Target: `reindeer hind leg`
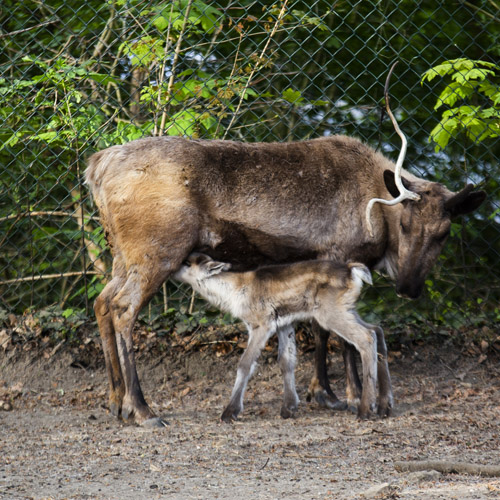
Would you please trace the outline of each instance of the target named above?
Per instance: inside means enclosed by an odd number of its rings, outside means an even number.
[[[320,327],[316,321],[312,321],[312,325],[315,341],[315,373],[308,388],[307,401],[314,399],[322,407],[329,408],[335,410],[346,410],[347,404],[339,399],[331,389],[329,382],[327,370],[327,344],[330,332]]]
[[[116,336],[110,308],[110,303],[112,299],[123,284],[125,280],[120,268],[118,259],[115,259],[113,272],[114,276],[111,280],[105,287],[96,300],[94,305],[94,309],[99,329],[104,355],[109,384],[109,409],[114,416],[120,418],[125,387],[118,354],[116,340]]]
[[[169,231],[167,227],[163,238],[157,234],[151,235],[143,235],[143,239],[135,241],[129,248],[129,252],[127,256],[126,279],[121,287],[110,301],[110,308],[116,339],[116,348],[124,384],[124,393],[122,401],[121,415],[124,420],[147,426],[161,426],[162,422],[154,413],[146,402],[141,388],[136,368],[134,349],[132,338],[133,326],[141,310],[149,301],[169,275],[176,270],[194,245],[194,239],[187,238],[185,234],[181,235],[183,228]]]

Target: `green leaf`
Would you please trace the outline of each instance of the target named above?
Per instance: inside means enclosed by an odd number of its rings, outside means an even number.
[[[426,80],[430,82],[437,76],[444,76],[448,74],[453,70],[453,66],[450,61],[442,64],[435,66],[427,71],[423,74],[421,82]]]
[[[58,132],[56,131],[51,131],[49,132],[45,132],[34,135],[33,138],[35,140],[45,141],[49,143],[54,141],[58,136]]]
[[[464,80],[468,80],[476,78],[483,79],[487,76],[482,72],[490,70],[479,69],[480,65],[485,68],[498,69],[496,64],[483,61],[472,60],[464,58],[447,61],[431,68],[424,73],[421,80],[421,84],[426,80],[430,82],[432,80],[437,76],[441,76],[443,77],[452,74],[460,74],[464,75]]]
[[[480,114],[483,118],[495,118],[500,119],[500,109],[492,108],[488,108],[481,111]]]
[[[168,27],[169,23],[168,19],[161,15],[160,15],[153,20],[153,25],[157,27],[160,31],[163,31]]]
[[[459,120],[455,118],[450,118],[444,117],[439,123],[431,132],[429,138],[429,142],[434,141],[437,145],[435,149],[437,152],[445,148],[449,141],[455,134],[459,126]]]
[[[500,111],[497,107],[500,103],[500,88],[491,80],[500,69],[497,65],[484,61],[475,61],[463,58],[445,62],[427,71],[422,78],[422,82],[426,79],[431,80],[436,74],[451,75],[452,82],[441,92],[434,109],[438,109],[445,104],[452,108],[442,113],[441,121],[431,132],[428,140],[437,143],[436,150],[444,148],[448,143],[450,138],[457,135],[460,131],[464,131],[467,137],[475,142],[480,142],[487,138],[499,136],[500,126]],[[466,103],[476,96],[480,98],[480,102],[492,102],[493,106],[489,107],[465,104],[457,107],[453,107],[459,99]]]
[[[325,106],[329,104],[330,104],[330,102],[325,100],[313,100],[309,102],[311,103],[310,104],[317,106]]]
[[[463,84],[471,80],[483,80],[489,75],[494,75],[495,73],[494,71],[485,69],[466,69],[464,70],[458,71],[452,74],[452,79],[461,84]]]
[[[468,82],[465,86],[457,82],[451,82],[443,91],[438,98],[435,106],[434,107],[435,110],[439,109],[441,106],[445,104],[449,106],[453,106],[459,98],[465,99],[473,93],[475,88],[474,85]]]
[[[294,104],[298,104],[304,100],[302,96],[300,91],[291,89],[292,88],[289,88],[282,92],[282,98],[288,102]]]
[[[137,40],[124,42],[120,47],[124,55],[129,57],[133,65],[146,66],[155,60],[160,60],[161,56],[163,56],[163,47],[164,41],[148,35]]]
[[[103,85],[110,83],[120,84],[120,81],[114,77],[108,74],[104,74],[93,72],[89,72],[87,75],[90,79],[94,81]]]
[[[252,89],[248,88],[247,89],[243,91],[245,92],[238,93],[243,96],[244,100],[248,100],[249,97],[255,97],[258,95],[257,92]]]
[[[62,316],[67,319],[68,318],[74,314],[74,310],[70,308],[69,308],[62,311]]]

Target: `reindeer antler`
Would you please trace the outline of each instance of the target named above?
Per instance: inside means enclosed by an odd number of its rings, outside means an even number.
[[[390,79],[393,71],[398,62],[395,62],[391,68],[386,79],[384,93],[387,112],[397,133],[400,137],[402,141],[401,150],[395,168],[395,183],[400,193],[398,197],[392,200],[387,200],[379,198],[374,198],[369,201],[366,208],[366,220],[368,229],[371,237],[373,237],[373,227],[371,223],[371,210],[374,204],[378,202],[387,205],[395,205],[407,199],[416,200],[420,200],[420,195],[405,188],[402,182],[401,175],[401,169],[406,155],[407,145],[407,141],[405,136],[400,129],[398,124],[390,108],[388,91]]]

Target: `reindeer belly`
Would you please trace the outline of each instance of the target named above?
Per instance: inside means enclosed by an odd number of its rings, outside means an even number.
[[[239,224],[225,221],[205,221],[206,223],[200,233],[200,238],[196,250],[207,254],[214,259],[232,264],[234,270],[248,270],[264,264],[292,262],[317,258],[318,250],[305,245],[292,237],[285,237],[268,234],[258,230],[250,229]]]

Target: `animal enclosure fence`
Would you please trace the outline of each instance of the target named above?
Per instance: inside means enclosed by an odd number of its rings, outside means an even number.
[[[86,158],[95,150],[149,135],[182,135],[193,138],[223,138],[250,141],[290,141],[339,133],[357,136],[395,159],[400,143],[387,117],[382,119],[383,83],[392,62],[399,60],[390,91],[392,107],[409,141],[406,169],[458,191],[467,181],[480,185],[489,195],[480,210],[466,219],[453,221],[452,236],[428,281],[425,297],[410,307],[395,296],[391,283],[379,277],[362,304],[368,316],[405,318],[405,322],[417,321],[456,327],[487,324],[500,320],[500,193],[499,178],[500,69],[495,63],[500,52],[499,5],[492,0],[466,1],[282,1],[277,2],[176,0],[152,3],[141,0],[3,1],[0,10],[0,115],[0,310],[17,313],[57,305],[63,312],[83,309],[89,315],[92,301],[109,278],[111,260],[94,207],[82,182]],[[198,309],[190,290],[168,282],[156,297],[150,315],[159,314],[166,320]]]

